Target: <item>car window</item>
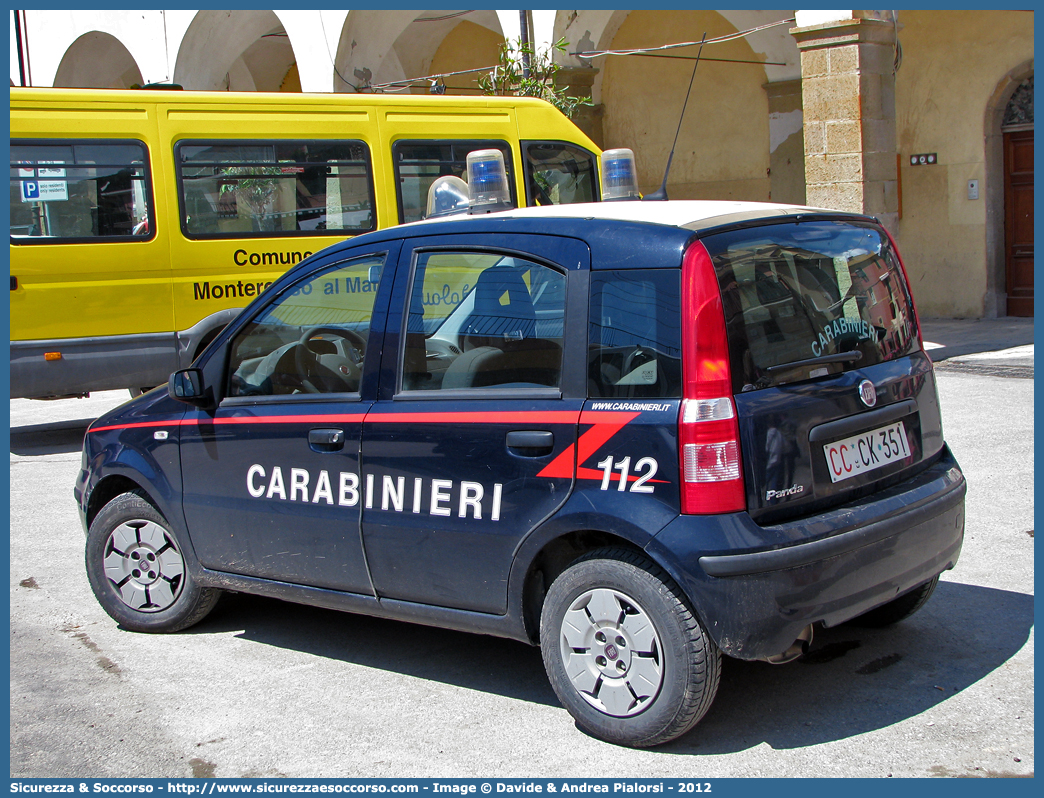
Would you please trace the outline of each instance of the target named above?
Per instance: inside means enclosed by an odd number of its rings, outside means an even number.
[[[397,141],[392,149],[399,204],[399,218],[402,223],[417,221],[426,217],[428,191],[433,182],[440,177],[450,175],[467,180],[467,155],[474,150],[497,149],[503,154],[508,183],[514,200],[514,180],[512,176],[512,155],[510,146],[504,141],[486,140],[432,141]]]
[[[375,229],[372,181],[368,147],[361,141],[260,141],[180,142],[175,149],[183,229],[188,237],[198,239],[221,237],[261,237],[265,236],[355,234]]]
[[[528,204],[534,206],[593,202],[598,200],[596,177],[597,170],[593,154],[577,146],[562,142],[526,142],[524,146]]]
[[[726,320],[735,392],[748,391],[863,368],[909,354],[918,347],[912,303],[899,261],[884,233],[874,226],[842,222],[821,221],[798,224],[768,225],[719,234],[704,239],[718,277]]]
[[[70,240],[95,241],[124,237],[148,238],[150,234],[150,188],[146,147],[139,141],[83,142],[27,141],[13,140],[10,149],[11,170],[10,211],[12,243],[66,243]]]
[[[374,301],[384,260],[383,254],[349,261],[300,281],[243,328],[232,342],[227,395],[231,397],[355,392],[359,389]]]
[[[680,276],[677,270],[623,270],[619,271],[594,272],[592,276],[588,373],[589,395],[593,397],[646,397],[675,398],[681,396],[680,337]]]
[[[405,391],[417,391],[519,387],[558,387],[561,370],[565,284],[565,276],[554,268],[523,259],[491,253],[438,251],[417,254],[410,300],[400,386]]]

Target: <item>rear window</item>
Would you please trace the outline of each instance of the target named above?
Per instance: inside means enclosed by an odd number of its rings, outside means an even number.
[[[630,270],[592,272],[588,364],[588,388],[590,397],[639,398],[676,398],[681,396],[680,323],[680,271],[673,269],[636,269]]]
[[[831,221],[818,221],[743,229],[711,236],[703,240],[714,264],[722,296],[731,359],[735,393],[832,375],[898,358],[919,349],[911,298],[898,259],[885,234],[876,226]]]

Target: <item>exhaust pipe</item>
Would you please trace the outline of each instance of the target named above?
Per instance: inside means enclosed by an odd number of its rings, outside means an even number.
[[[795,660],[807,653],[813,637],[813,627],[810,625],[805,627],[794,642],[787,650],[780,654],[768,657],[764,660],[771,664],[785,664]]]

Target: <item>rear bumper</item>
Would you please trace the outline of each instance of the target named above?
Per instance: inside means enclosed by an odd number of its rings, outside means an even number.
[[[963,542],[966,481],[948,447],[934,466],[909,480],[873,496],[800,521],[760,528],[744,513],[713,520],[683,515],[667,526],[647,548],[650,554],[669,568],[689,596],[709,633],[725,654],[742,659],[762,659],[783,653],[809,624],[836,625],[887,602],[955,565]]]

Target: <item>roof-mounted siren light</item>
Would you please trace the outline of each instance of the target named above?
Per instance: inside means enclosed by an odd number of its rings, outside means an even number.
[[[602,201],[636,200],[641,198],[638,188],[633,150],[627,148],[604,150],[601,160],[601,177]]]
[[[497,149],[471,151],[467,156],[467,170],[470,199],[469,214],[479,214],[507,210],[514,207],[511,200],[503,153]]]
[[[453,175],[446,175],[436,179],[430,186],[428,192],[425,218],[435,218],[465,213],[469,210],[470,201],[468,184],[462,179]]]

